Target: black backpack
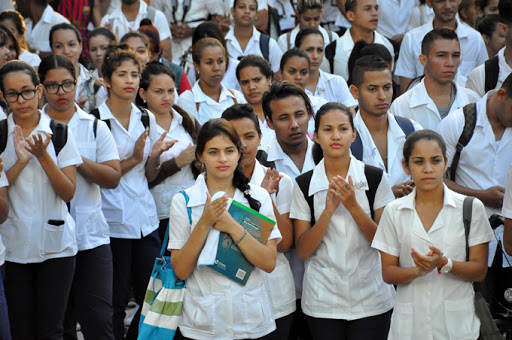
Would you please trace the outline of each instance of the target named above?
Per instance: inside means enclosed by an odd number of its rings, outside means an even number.
[[[52,131],[52,141],[55,151],[57,157],[67,142],[68,136],[68,126],[64,123],[52,119],[50,122],[50,127]],[[8,128],[7,119],[0,120],[0,154],[4,152],[7,144],[8,134]]]
[[[462,149],[468,144],[471,139],[475,129],[476,125],[477,116],[476,107],[476,103],[471,103],[463,107],[463,112],[465,121],[463,129],[456,146],[456,150],[450,167],[450,174],[449,178],[453,181],[455,181],[455,176]]]
[[[327,46],[325,49],[325,56],[329,63],[330,69],[330,73],[333,74],[334,74],[334,59],[336,51],[337,41],[337,39],[335,40],[329,44]]]
[[[499,60],[497,55],[485,61],[485,93],[486,93],[491,90],[495,89],[498,81],[499,71]]]
[[[374,211],[373,207],[375,199],[375,195],[378,187],[381,181],[383,174],[383,170],[379,168],[369,165],[365,164],[364,172],[368,183],[369,190],[366,191],[366,195],[368,199],[372,220],[374,217]],[[303,195],[307,202],[310,209],[311,215],[311,225],[314,225],[316,221],[314,214],[314,203],[313,199],[314,195],[309,196],[309,188],[314,169],[309,171],[296,177],[296,181],[299,186]]]
[[[140,119],[145,129],[149,127],[149,116],[148,111],[144,108],[140,106],[137,105],[137,108],[141,111],[141,115]],[[101,120],[100,114],[98,109],[96,108],[89,113],[94,116],[95,120],[93,125],[94,135],[96,138],[97,128],[97,120]],[[111,130],[111,126],[109,118],[105,120],[103,120],[107,125],[110,130]]]
[[[261,33],[260,40],[260,49],[263,55],[263,58],[267,61],[269,61],[269,49],[270,37],[267,35],[263,33]]]

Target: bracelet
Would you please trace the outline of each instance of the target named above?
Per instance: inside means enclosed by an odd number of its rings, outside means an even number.
[[[245,237],[247,233],[247,230],[244,230],[244,232],[238,241],[237,241],[233,244],[237,245],[241,243]]]

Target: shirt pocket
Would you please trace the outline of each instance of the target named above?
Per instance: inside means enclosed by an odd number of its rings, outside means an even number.
[[[100,232],[103,235],[108,235],[108,228],[102,227],[102,222],[101,210],[94,207],[76,207],[76,219],[77,235],[78,237],[93,234]]]
[[[446,326],[448,330],[449,339],[453,340],[458,339],[456,340],[476,339],[479,335],[480,324],[475,314],[474,297],[472,296],[466,298],[455,300],[445,300],[444,303]]]
[[[380,263],[372,268],[369,272],[363,273],[360,275],[358,284],[362,299],[363,305],[370,307],[375,307],[392,300],[390,287],[384,283],[380,269]]]
[[[261,286],[253,290],[247,291],[242,294],[244,313],[244,318],[247,329],[259,329],[265,327],[273,320],[273,316],[268,296],[265,291],[264,285]]]
[[[304,303],[311,306],[328,308],[337,306],[340,307],[338,303],[339,302],[337,296],[344,294],[338,286],[336,270],[334,268],[322,267],[310,263],[307,268],[304,279]]]
[[[117,224],[122,224],[124,220],[124,206],[122,198],[122,193],[113,190],[109,190],[107,194],[102,195],[102,210],[106,219],[108,223]]]
[[[194,329],[194,331],[212,335],[214,335],[215,327],[215,296],[212,295],[208,296],[193,296],[187,290],[185,293],[182,312],[183,314],[183,321],[184,326]]]
[[[391,339],[413,339],[413,303],[402,303],[396,302],[393,312],[391,322]]]
[[[445,240],[444,250],[443,248],[442,250],[445,256],[453,260],[461,262],[466,262],[466,249],[465,238],[461,238],[463,239],[460,241],[453,239],[449,239]]]
[[[43,228],[42,239],[42,254],[49,254],[60,253],[65,249],[63,235],[64,237],[64,232],[66,225],[65,223],[59,226],[46,223]]]
[[[81,143],[77,143],[77,147],[81,155],[82,156],[94,162],[96,162],[96,142],[79,142]]]

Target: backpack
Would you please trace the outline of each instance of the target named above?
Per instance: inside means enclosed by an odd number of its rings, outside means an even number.
[[[491,90],[495,89],[498,82],[499,70],[500,70],[499,65],[499,59],[497,55],[485,61],[485,93],[486,93]]]
[[[369,190],[366,190],[366,194],[369,204],[372,219],[374,219],[374,211],[373,207],[375,199],[375,195],[382,178],[383,170],[379,168],[366,164],[365,163],[364,171],[368,184]],[[314,214],[314,201],[313,199],[314,195],[309,196],[309,190],[310,184],[314,169],[313,169],[297,177],[296,181],[303,195],[307,202],[310,209],[311,215],[311,225],[314,225],[316,221]]]
[[[55,151],[57,157],[67,142],[68,136],[68,127],[66,124],[56,120],[51,119],[50,123],[50,127],[52,131],[52,141]],[[4,152],[7,144],[8,134],[8,128],[7,119],[0,120],[0,154]]]
[[[327,46],[325,49],[325,58],[328,60],[330,68],[330,73],[333,74],[334,74],[334,59],[336,51],[337,44],[337,40],[334,40],[334,41],[327,45]]]
[[[269,61],[269,49],[270,37],[267,35],[263,33],[261,33],[260,38],[260,49],[263,55],[263,58],[267,61]]]
[[[456,150],[450,167],[450,174],[449,178],[453,181],[455,181],[455,176],[462,149],[468,144],[472,137],[476,124],[477,116],[476,107],[476,103],[472,103],[463,107],[463,112],[465,121],[463,129],[456,146]]]
[[[149,117],[148,111],[144,108],[140,106],[136,105],[139,110],[140,110],[141,114],[141,115],[140,119],[144,127],[144,129],[148,128],[150,126]],[[89,113],[94,116],[95,120],[93,124],[93,129],[95,138],[96,138],[97,130],[97,120],[101,120],[99,110],[96,108]],[[103,120],[107,125],[110,130],[111,130],[111,126],[109,118],[105,120]]]
[[[413,132],[415,131],[414,127],[411,121],[407,118],[398,116],[393,116],[398,124],[406,136],[406,138]],[[358,160],[362,161],[363,157],[363,146],[362,141],[359,134],[356,132],[356,137],[350,148],[353,155]]]

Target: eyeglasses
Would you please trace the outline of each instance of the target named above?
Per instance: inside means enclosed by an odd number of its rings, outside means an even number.
[[[25,100],[30,100],[34,98],[37,91],[37,89],[32,89],[34,90],[24,90],[20,92],[16,93],[5,93],[4,96],[5,100],[9,103],[12,103],[18,101],[20,95]]]
[[[71,82],[65,82],[61,84],[45,84],[44,86],[47,92],[51,94],[57,94],[60,87],[66,93],[68,93],[74,90],[76,84],[76,80]]]

